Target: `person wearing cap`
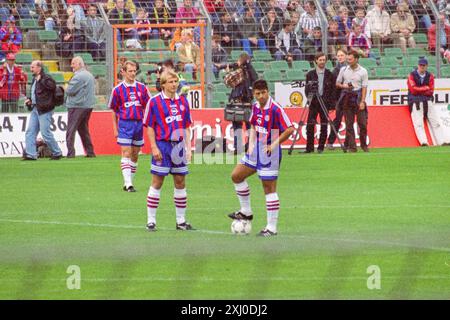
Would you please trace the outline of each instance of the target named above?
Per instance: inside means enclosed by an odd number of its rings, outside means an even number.
[[[408,89],[408,103],[411,114],[412,121],[417,138],[421,146],[429,146],[428,141],[424,126],[424,119],[428,119],[430,126],[430,130],[438,124],[437,120],[428,118],[428,110],[431,106],[431,99],[433,98],[434,90],[434,75],[427,71],[428,66],[428,62],[426,58],[420,58],[418,62],[418,67],[409,76],[407,81]]]
[[[9,52],[16,53],[20,51],[22,42],[22,34],[20,30],[16,27],[15,23],[15,19],[12,15],[6,22],[4,26],[0,30],[0,34],[1,48],[3,52]]]
[[[6,63],[0,67],[0,89],[1,111],[3,113],[11,112],[14,113],[18,112],[18,101],[21,94],[25,95],[26,91],[27,75],[22,71],[21,67],[15,64],[15,55],[12,53],[8,53],[6,57]]]

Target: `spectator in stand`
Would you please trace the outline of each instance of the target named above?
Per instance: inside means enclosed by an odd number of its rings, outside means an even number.
[[[67,5],[68,6],[72,6],[75,12],[75,14],[78,20],[81,21],[85,19],[85,8],[86,10],[89,4],[89,0],[67,0],[65,1]]]
[[[313,62],[315,58],[316,53],[321,52],[323,52],[322,47],[322,35],[321,28],[316,26],[313,30],[312,34],[307,37],[304,43],[305,57],[305,59],[311,62]]]
[[[6,55],[6,63],[0,67],[0,89],[1,111],[3,113],[14,113],[18,112],[18,101],[20,96],[26,94],[27,75],[22,71],[21,67],[15,64],[15,56],[12,52]]]
[[[340,6],[338,13],[338,16],[333,19],[338,23],[338,28],[340,32],[344,34],[348,37],[352,29],[352,21],[349,16],[348,8],[344,6]]]
[[[1,48],[4,53],[10,52],[15,53],[19,52],[21,48],[22,40],[22,34],[20,30],[16,27],[15,23],[15,19],[12,15],[6,22],[4,26],[0,30],[0,34]]]
[[[276,41],[276,46],[277,52],[276,50],[275,56],[276,60],[286,60],[287,62],[291,62],[294,60],[301,60],[303,54],[300,48],[297,35],[294,31],[294,26],[290,20],[285,20],[283,24],[283,28],[277,36]]]
[[[276,50],[275,51],[276,43],[276,38],[278,34],[281,30],[282,26],[281,22],[274,9],[270,9],[265,17],[260,21],[261,27],[261,34],[265,41],[268,47],[272,54],[274,54]]]
[[[132,14],[125,6],[125,0],[116,0],[115,8],[108,12],[108,19],[111,24],[130,24],[134,23],[134,20]],[[117,40],[119,43],[126,40],[131,39],[135,39],[137,36],[135,28],[127,28],[122,31],[117,32]],[[109,2],[108,5],[109,7]]]
[[[198,19],[201,15],[198,9],[193,6],[192,1],[193,0],[183,0],[183,6],[179,7],[176,13],[175,22],[176,23],[184,23],[182,22],[191,23],[196,23]]]
[[[220,44],[221,40],[220,36],[216,34],[217,35],[213,35],[212,40],[212,64],[213,62],[212,69],[213,73],[217,80],[219,77],[219,71],[221,66],[227,63],[228,55],[226,51]]]
[[[220,23],[220,18],[219,14],[225,9],[225,1],[223,0],[204,0],[204,4],[212,19],[212,23],[215,24]]]
[[[146,41],[150,39],[152,34],[152,28],[148,27],[137,27],[136,30],[138,36],[138,40],[142,43],[146,43]],[[150,22],[148,18],[148,13],[144,8],[140,7],[137,9],[137,13],[136,24],[141,25],[146,25],[150,24]]]
[[[15,20],[26,19],[32,19],[30,10],[31,11],[35,11],[35,1],[33,0],[18,0],[14,1],[7,1],[11,3],[10,5],[11,9],[11,15],[12,15],[17,19]]]
[[[69,6],[67,9],[66,14],[61,19],[61,23],[59,35],[59,40],[56,44],[55,48],[58,55],[62,57],[68,57],[72,56],[74,52],[78,52],[83,49],[85,44],[82,31],[81,30],[81,23],[75,14],[73,7]]]
[[[241,6],[240,5],[237,11],[238,16],[242,19],[246,17],[249,11],[248,12],[249,7],[251,9],[253,14],[253,18],[258,22],[260,21],[263,15],[260,5],[254,0],[244,0]]]
[[[356,17],[352,19],[352,27],[356,24],[360,25],[362,29],[362,31],[370,40],[370,31],[368,25],[368,21],[366,17],[365,11],[362,9],[357,9],[356,12]]]
[[[346,38],[345,34],[340,31],[339,32],[338,24],[336,21],[332,20],[329,22],[328,37],[328,52],[331,60],[336,60],[336,54],[339,49],[342,49],[346,47]]]
[[[440,40],[440,44],[442,49],[447,49],[450,43],[450,24],[446,16],[445,12],[440,12],[439,16],[441,27]],[[428,31],[428,48],[433,54],[436,50],[436,24],[432,24]]]
[[[354,51],[358,53],[360,57],[367,58],[368,58],[370,54],[371,44],[370,40],[366,35],[362,33],[362,28],[360,25],[356,24],[353,27],[353,32],[349,34],[348,45],[349,51]]]
[[[375,0],[374,8],[367,13],[367,17],[369,28],[371,35],[370,37],[374,47],[379,48],[382,53],[384,45],[390,41],[390,36],[391,32],[390,25],[390,16],[384,8],[384,0]]]
[[[135,15],[136,15],[136,7],[133,1],[134,0],[122,0],[123,4],[120,5],[121,9],[119,10],[121,13],[122,9],[126,9],[132,16],[132,19],[130,20],[133,20]],[[108,1],[106,5],[108,13],[109,16],[110,12],[117,8],[117,0],[108,0]]]
[[[391,16],[391,27],[392,35],[394,42],[395,46],[401,48],[404,54],[406,54],[407,45],[412,48],[416,48],[416,45],[413,34],[416,26],[412,14],[409,12],[408,5],[404,3],[400,3],[397,7],[397,12]]]
[[[312,34],[313,31],[315,27],[320,27],[321,23],[320,18],[317,12],[315,2],[313,1],[306,1],[305,5],[304,6],[305,11],[306,12],[301,15],[299,23],[302,30],[305,35]]]
[[[58,13],[58,0],[36,0],[36,10],[39,15],[39,19],[38,22],[40,26],[44,26],[45,30],[49,31],[54,30],[55,26],[61,24]]]
[[[242,44],[243,50],[247,52],[252,57],[252,50],[256,48],[263,50],[267,50],[267,48],[264,39],[259,38],[259,23],[255,20],[255,16],[252,7],[247,7],[245,15],[243,18],[239,19],[238,23],[241,27]]]
[[[433,13],[431,9],[428,4],[428,0],[417,0],[416,4],[412,5],[413,11],[414,11],[416,16],[420,18],[418,23],[419,27],[424,28],[428,31],[431,26],[435,21]],[[440,1],[434,0],[435,4],[439,11],[443,9]]]
[[[229,12],[223,12],[221,16],[221,23],[215,26],[214,33],[218,34],[221,38],[221,44],[223,48],[227,50],[228,53],[231,52],[232,48],[236,46],[241,46],[236,43],[235,39],[241,39],[242,37],[238,26],[233,20]]]
[[[179,61],[182,65],[182,69],[187,72],[192,73],[195,79],[197,70],[200,68],[200,54],[201,56],[200,48],[193,41],[193,33],[192,29],[184,29],[181,33],[181,39],[182,45],[178,48],[177,52],[179,59]]]
[[[169,7],[165,6],[165,5],[163,0],[155,0],[154,6],[150,10],[149,15],[149,19],[152,24],[169,24],[174,22],[174,15]],[[158,37],[164,40],[168,41],[172,37],[173,31],[171,28],[154,28],[152,31],[153,35],[158,35]]]
[[[300,6],[299,0],[289,0],[289,1],[284,12],[284,20],[286,20],[288,19],[292,21],[293,20],[292,15],[295,11],[296,12],[301,16],[304,12],[305,13],[304,9]]]
[[[342,5],[343,7],[343,3],[342,0],[331,0],[331,2],[326,8],[326,13],[329,19],[333,19],[339,15],[339,10]]]
[[[283,19],[284,14],[283,10],[280,7],[279,1],[277,0],[269,0],[265,9],[265,14],[266,16],[268,12],[273,9],[275,12],[277,16],[277,17],[281,22]]]
[[[97,7],[92,3],[88,8],[88,15],[86,19],[82,23],[82,27],[87,45],[87,49],[91,52],[93,58],[97,60],[103,59],[105,58],[106,42],[106,24],[104,20],[97,15]]]

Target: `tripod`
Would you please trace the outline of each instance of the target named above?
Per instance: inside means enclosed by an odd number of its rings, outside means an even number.
[[[311,107],[310,106],[314,98],[317,98],[320,106],[324,114],[326,115],[327,121],[331,128],[334,132],[339,142],[341,149],[346,152],[344,145],[339,137],[337,130],[334,125],[334,124],[329,115],[328,111],[322,98],[317,92],[310,92],[307,97],[307,102],[300,115],[300,120],[299,120],[297,129],[294,134],[294,138],[287,154],[291,155],[295,144],[298,139],[297,138],[300,134],[301,127],[305,124],[304,123],[305,114],[307,118],[309,112],[305,111]]]

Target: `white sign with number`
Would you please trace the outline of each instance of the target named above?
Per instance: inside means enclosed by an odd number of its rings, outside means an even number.
[[[190,109],[201,109],[203,108],[202,101],[202,91],[199,89],[193,89],[195,90],[191,90],[187,93],[187,97],[190,107]]]
[[[21,157],[25,148],[25,134],[28,126],[30,115],[29,113],[7,113],[5,114],[0,114],[0,157]],[[52,121],[50,128],[64,156],[67,154],[66,138],[67,124],[67,112],[53,113]],[[79,135],[76,133],[75,144],[76,155],[84,155],[84,150]],[[39,133],[38,138],[42,138],[41,134]]]

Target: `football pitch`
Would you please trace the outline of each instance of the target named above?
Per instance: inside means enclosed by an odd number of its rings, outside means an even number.
[[[450,299],[450,147],[433,148],[373,149],[368,153],[344,154],[338,151],[312,155],[284,154],[278,185],[281,206],[278,235],[269,239],[254,236],[266,223],[265,203],[261,184],[256,175],[249,179],[254,216],[252,233],[247,236],[231,235],[228,214],[238,209],[238,203],[230,177],[234,164],[192,164],[187,180],[188,200],[187,219],[198,231],[175,231],[175,214],[172,179],[166,179],[157,216],[157,233],[146,232],[146,197],[150,181],[148,155],[141,156],[135,181],[136,193],[123,193],[119,156],[102,156],[92,159],[78,158],[74,159],[27,161],[15,159],[0,159],[0,174],[3,180],[0,201],[0,299]]]

